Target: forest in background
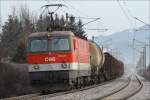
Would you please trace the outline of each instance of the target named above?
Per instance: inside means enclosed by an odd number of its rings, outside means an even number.
[[[82,27],[82,22],[79,18],[79,20],[76,20],[74,16],[72,15],[67,19],[65,15],[67,14],[59,15],[56,13],[54,13],[53,17],[53,23],[51,18],[48,14],[41,14],[38,16],[34,15],[28,8],[27,6],[23,6],[22,8],[21,6],[19,13],[18,12],[17,13],[15,8],[13,8],[13,13],[8,16],[8,20],[6,21],[2,27],[2,32],[0,38],[1,38],[0,45],[0,59],[3,58],[9,57],[10,59],[11,60],[18,63],[26,63],[26,40],[28,35],[32,33],[37,32],[48,31],[48,29],[54,22],[54,26],[61,27],[65,27],[66,23],[66,18],[67,20],[69,28],[70,26],[70,31],[71,31],[77,36],[86,38],[86,36],[85,32]]]

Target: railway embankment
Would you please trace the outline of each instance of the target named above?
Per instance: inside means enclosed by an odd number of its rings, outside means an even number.
[[[0,99],[3,98],[15,96],[26,94],[30,93],[31,91],[31,90],[28,77],[27,68],[28,67],[22,66],[17,65],[19,64],[14,65],[16,64],[13,65],[8,63],[0,63]]]

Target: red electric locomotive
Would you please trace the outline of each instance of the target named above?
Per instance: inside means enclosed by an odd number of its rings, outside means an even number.
[[[70,85],[75,83],[78,78],[78,81],[81,77],[86,76],[90,76],[90,69],[91,71],[89,58],[89,45],[88,41],[74,36],[74,34],[70,31],[53,31],[51,32],[44,32],[32,33],[28,38],[28,56],[29,70],[31,81],[32,83],[43,82],[55,82],[64,82],[70,84]]]

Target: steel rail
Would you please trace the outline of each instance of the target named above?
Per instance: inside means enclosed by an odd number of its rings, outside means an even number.
[[[132,93],[130,90],[130,94],[126,95],[125,94],[122,98],[121,96],[119,99],[116,100],[126,100],[135,95],[141,90],[143,86],[143,82],[139,79],[137,75],[135,75],[135,76],[137,80],[140,85],[140,86],[135,88],[135,91],[134,89]],[[92,100],[99,100],[104,99],[115,94],[115,93],[119,93],[120,92],[124,89],[128,87],[131,82],[131,78],[129,78],[127,84],[124,85],[124,86],[117,88],[119,89],[113,90],[113,92],[107,94],[102,96],[95,99]]]
[[[74,89],[69,91],[59,92],[58,93],[52,93],[53,94],[41,95],[36,97],[31,97],[32,98],[24,99],[24,100],[37,100],[37,99],[46,99],[47,98],[55,97],[55,96],[61,96],[61,95],[69,94],[69,93],[79,92],[80,91],[88,90],[88,89],[95,88],[95,87],[101,86],[107,84],[115,80],[106,81],[107,81],[99,84],[95,84],[95,85],[87,86],[83,88],[80,88],[80,89]],[[116,79],[115,79],[116,80]]]
[[[99,100],[110,96],[122,90],[128,86],[131,81],[131,78],[129,77],[127,82],[126,83],[125,82],[123,86],[122,84],[119,88],[112,90],[113,92],[107,94],[94,99],[92,100]]]
[[[83,88],[70,90],[68,91],[58,92],[45,95],[41,95],[41,93],[36,93],[25,95],[24,95],[13,97],[1,99],[0,100],[36,100],[40,98],[43,99],[44,98],[48,98],[57,96],[67,94],[76,92],[81,91],[87,90],[93,88],[104,85],[116,80],[117,79],[113,79],[113,80],[108,81],[100,83],[101,84],[90,85],[92,86],[87,86]]]
[[[143,83],[136,74],[136,77],[139,83],[140,83],[140,87],[138,88],[136,88],[136,90],[134,92],[129,95],[124,97],[123,100],[126,100],[135,95],[143,88]]]

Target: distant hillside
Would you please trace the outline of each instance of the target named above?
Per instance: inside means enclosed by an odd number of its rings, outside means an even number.
[[[121,53],[118,53],[118,58],[119,57],[123,58],[126,63],[128,63],[132,64],[133,60],[133,48],[131,46],[133,43],[133,35],[134,37],[133,31],[129,30],[123,30],[125,31],[118,32],[108,36],[99,36],[95,38],[97,39],[94,39],[100,41],[100,43],[104,45],[108,45],[105,43],[101,43],[102,41],[106,41],[110,38],[112,38],[111,44],[112,48],[118,48],[116,52],[118,52],[118,51]],[[148,37],[150,33],[149,33],[150,31],[146,29],[148,29],[148,27],[146,26],[142,26],[144,27],[140,27],[138,31],[135,32],[135,38],[140,41],[145,42],[149,43],[148,42]],[[135,56],[136,54],[135,58],[136,62],[139,58],[139,56],[140,52],[135,51]],[[142,50],[142,45],[138,43],[136,41],[136,45],[141,45],[141,46],[136,46],[137,49],[138,47],[139,51],[143,51]],[[117,54],[117,53],[116,54],[114,53],[116,56]],[[148,52],[148,47],[147,50]]]

